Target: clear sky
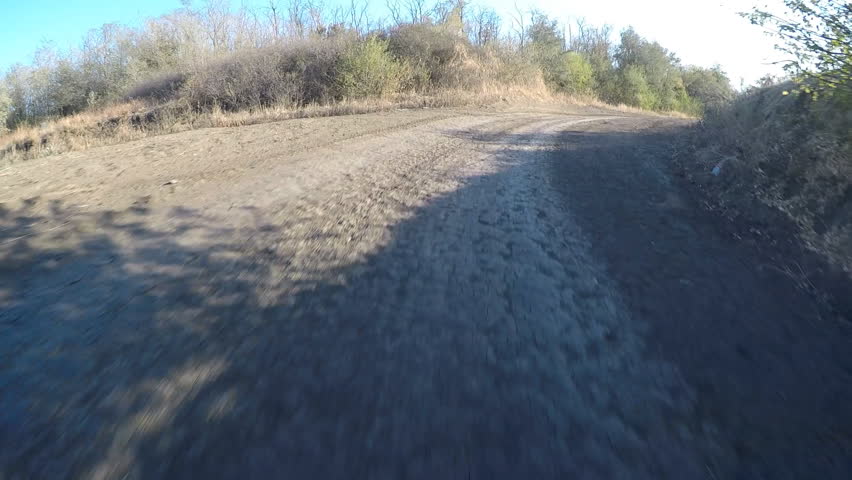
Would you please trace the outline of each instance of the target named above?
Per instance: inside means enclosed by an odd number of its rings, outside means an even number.
[[[770,64],[781,59],[781,54],[774,49],[774,40],[766,35],[760,27],[754,26],[736,12],[748,11],[755,5],[779,12],[781,0],[542,0],[538,4],[545,10],[564,19],[582,17],[592,24],[611,24],[617,31],[632,25],[640,35],[659,42],[663,46],[676,53],[683,63],[708,67],[718,63],[727,72],[735,86],[739,86],[739,79],[743,77],[748,85],[768,73],[781,74],[781,66]],[[501,4],[513,4],[513,0],[497,0]]]
[[[144,18],[158,15],[180,7],[180,0],[0,0],[0,72],[17,62],[27,63],[43,41],[50,41],[63,48],[79,45],[86,32],[103,24],[112,22],[128,24],[137,24]]]
[[[777,0],[542,0],[517,0],[522,9],[534,6],[562,20],[584,18],[591,24],[611,24],[617,31],[631,25],[643,36],[657,41],[680,57],[684,63],[705,66],[720,64],[737,86],[741,77],[750,84],[766,73],[779,73],[781,68],[768,64],[780,58],[773,48],[773,41],[735,13],[756,4],[779,4]],[[109,22],[136,24],[142,19],[167,12],[180,6],[180,0],[0,0],[0,72],[17,62],[27,63],[41,42],[52,42],[62,48],[78,45],[86,31]],[[509,27],[507,13],[514,9],[515,0],[474,0],[473,4],[490,5],[504,15],[504,26]],[[381,14],[385,0],[371,0],[372,9]],[[249,4],[263,4],[264,0],[245,0]],[[349,0],[325,0],[329,5]],[[240,0],[232,0],[234,6],[241,4]]]

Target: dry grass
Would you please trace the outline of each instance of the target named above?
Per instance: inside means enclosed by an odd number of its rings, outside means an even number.
[[[241,126],[300,118],[361,114],[400,109],[432,108],[468,106],[478,104],[486,105],[495,101],[495,97],[473,95],[462,92],[448,92],[430,96],[413,94],[399,95],[391,97],[353,100],[345,100],[324,104],[315,104],[300,108],[296,108],[286,105],[267,107],[250,111],[228,112],[217,109],[205,117],[211,127],[226,127]]]
[[[815,102],[804,96],[782,94],[791,85],[782,85],[756,92],[739,100],[729,108],[708,115],[695,139],[693,164],[699,173],[697,177],[707,186],[727,209],[748,216],[751,212],[747,204],[750,198],[782,213],[796,226],[803,244],[852,274],[852,119],[848,107],[826,100]],[[718,164],[722,173],[716,178],[709,173]]]
[[[0,137],[0,162],[9,163],[71,151],[78,151],[93,147],[116,144],[154,135],[174,133],[197,128],[241,126],[300,118],[360,114],[399,109],[464,107],[503,104],[547,103],[552,105],[593,107],[626,113],[650,115],[666,115],[623,105],[612,106],[590,97],[581,97],[553,93],[546,86],[540,74],[526,75],[514,78],[515,84],[488,81],[502,66],[485,62],[479,63],[461,55],[457,61],[465,64],[467,82],[461,87],[445,88],[425,94],[405,93],[379,98],[333,101],[297,107],[288,102],[270,106],[236,111],[226,111],[216,106],[205,112],[194,111],[186,102],[174,101],[163,104],[150,104],[139,99],[42,123],[38,126],[20,128]]]
[[[450,107],[491,104],[500,101],[543,100],[562,101],[548,92],[539,70],[519,56],[474,49],[459,36],[450,34],[439,26],[404,26],[390,35],[391,43],[403,54],[402,58],[391,58],[380,40],[373,44],[375,52],[386,64],[405,70],[420,69],[424,82],[406,81],[357,99],[350,99],[346,91],[340,91],[340,78],[348,73],[347,66],[365,67],[372,72],[375,66],[357,63],[376,59],[357,56],[356,37],[345,35],[322,40],[308,39],[228,56],[186,75],[164,74],[134,89],[135,101],[46,122],[38,126],[20,128],[0,138],[0,161],[10,162],[195,128],[235,126],[306,117],[355,114],[402,108]],[[423,59],[433,62],[422,66]]]
[[[579,105],[598,108],[637,115],[660,117],[688,119],[698,119],[694,116],[680,111],[658,111],[646,110],[641,108],[620,103],[615,105],[606,103],[594,97],[589,97],[566,95],[560,95],[564,102]]]
[[[545,101],[555,99],[541,82],[530,81],[528,85],[512,86],[493,84],[480,86],[476,91],[445,89],[429,95],[415,94],[400,94],[386,97],[332,102],[295,107],[288,103],[234,112],[228,112],[216,107],[207,112],[196,112],[187,106],[174,102],[162,105],[150,105],[138,100],[45,122],[38,126],[20,128],[0,137],[0,161],[8,163],[71,151],[78,151],[93,147],[115,144],[155,135],[174,133],[196,128],[241,126],[299,118],[359,114],[405,108],[431,108],[488,105],[503,101]]]
[[[182,73],[163,72],[132,88],[128,102],[18,129],[0,138],[0,162],[11,162],[197,128],[238,126],[297,118],[365,113],[392,109],[479,106],[510,102],[595,107],[627,113],[650,114],[639,109],[622,105],[612,107],[592,98],[580,98],[552,92],[545,84],[540,67],[509,47],[475,48],[460,36],[438,25],[401,25],[386,34],[386,39],[367,39],[362,42],[351,31],[327,38],[312,38],[278,44],[224,56],[213,62]],[[352,77],[355,85],[363,87],[366,75],[374,80],[377,65],[406,75],[379,78],[380,84],[366,92],[343,88],[341,79]]]
[[[0,137],[0,162],[9,163],[72,151],[79,151],[94,147],[121,143],[155,135],[177,132],[195,128],[202,117],[189,112],[188,108],[172,105],[152,106],[137,100],[118,104],[57,119],[43,122],[39,125],[19,128]]]
[[[12,159],[36,157],[74,150],[81,150],[101,143],[105,137],[113,138],[117,141],[128,141],[144,135],[131,126],[129,122],[120,120],[131,118],[134,113],[143,109],[144,105],[139,102],[128,102],[93,111],[89,111],[45,122],[37,126],[28,126],[16,129],[0,137],[0,159]]]

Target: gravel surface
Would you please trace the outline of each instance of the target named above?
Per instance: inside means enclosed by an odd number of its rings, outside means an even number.
[[[852,343],[847,326],[822,319],[815,303],[786,276],[762,264],[758,254],[722,235],[669,174],[670,147],[684,120],[594,112],[420,110],[193,131],[11,165],[0,174],[0,479],[301,478],[565,478],[604,479],[849,478],[852,471]]]

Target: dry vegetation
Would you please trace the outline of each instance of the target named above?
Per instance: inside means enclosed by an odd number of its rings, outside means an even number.
[[[745,15],[754,23],[771,29],[778,39],[778,48],[789,56],[785,68],[793,80],[777,85],[770,76],[761,88],[752,88],[731,102],[710,110],[696,133],[692,154],[685,156],[693,179],[711,194],[711,200],[732,218],[741,217],[753,225],[752,230],[760,235],[766,234],[774,242],[801,245],[820,255],[836,269],[852,276],[852,26],[852,4],[830,0],[783,0],[785,12],[757,10]],[[811,274],[798,266],[800,277],[806,278]]]
[[[377,98],[351,99],[298,106],[287,104],[280,104],[227,112],[216,105],[208,111],[199,111],[168,105],[151,106],[143,102],[133,101],[77,114],[46,122],[38,126],[19,128],[0,138],[0,159],[8,163],[59,153],[121,143],[153,135],[173,133],[199,128],[240,126],[299,118],[359,114],[398,109],[429,108],[490,105],[500,102],[545,102],[558,104],[583,105],[612,108],[635,113],[642,110],[622,105],[613,107],[593,99],[552,94],[541,82],[540,86],[515,86],[497,85],[474,92],[465,90],[444,90],[431,95],[403,94]]]
[[[815,99],[807,93],[789,94],[796,86],[788,83],[752,90],[729,106],[707,115],[695,136],[694,150],[690,154],[693,177],[719,201],[719,207],[731,217],[742,217],[758,225],[767,221],[755,217],[760,210],[751,205],[753,201],[780,212],[790,220],[803,244],[852,274],[852,112],[840,99],[826,97]],[[719,174],[713,175],[712,170],[717,167]]]
[[[89,34],[80,49],[67,52],[41,49],[30,66],[15,66],[0,78],[0,160],[7,162],[200,127],[238,125],[306,116],[368,112],[382,109],[479,104],[514,98],[621,105],[625,108],[694,114],[731,90],[726,77],[717,70],[681,66],[667,50],[629,30],[623,33],[620,44],[613,43],[610,29],[578,25],[578,35],[565,39],[561,24],[534,10],[519,13],[507,29],[494,11],[453,0],[428,4],[422,0],[407,0],[389,5],[391,18],[373,22],[367,15],[367,2],[354,1],[345,9],[328,10],[308,0],[271,1],[265,10],[232,9],[226,0],[208,0],[199,8],[185,7],[149,21],[140,29],[107,24]]]

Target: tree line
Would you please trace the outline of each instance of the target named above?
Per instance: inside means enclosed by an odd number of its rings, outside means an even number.
[[[36,51],[31,63],[14,65],[0,77],[0,128],[10,129],[134,98],[162,101],[184,101],[188,108],[250,108],[282,101],[297,104],[406,92],[429,93],[441,88],[464,88],[487,79],[513,82],[538,74],[551,90],[659,111],[675,110],[696,114],[734,96],[727,77],[719,68],[685,67],[671,51],[628,28],[616,39],[611,27],[578,23],[567,26],[537,10],[520,11],[503,19],[493,9],[459,0],[388,0],[384,19],[371,18],[369,0],[356,0],[331,8],[315,0],[271,0],[260,8],[232,8],[227,0],[208,0],[197,6],[185,1],[181,8],[145,21],[140,27],[107,24],[89,32],[77,48],[65,50],[46,45]]]

